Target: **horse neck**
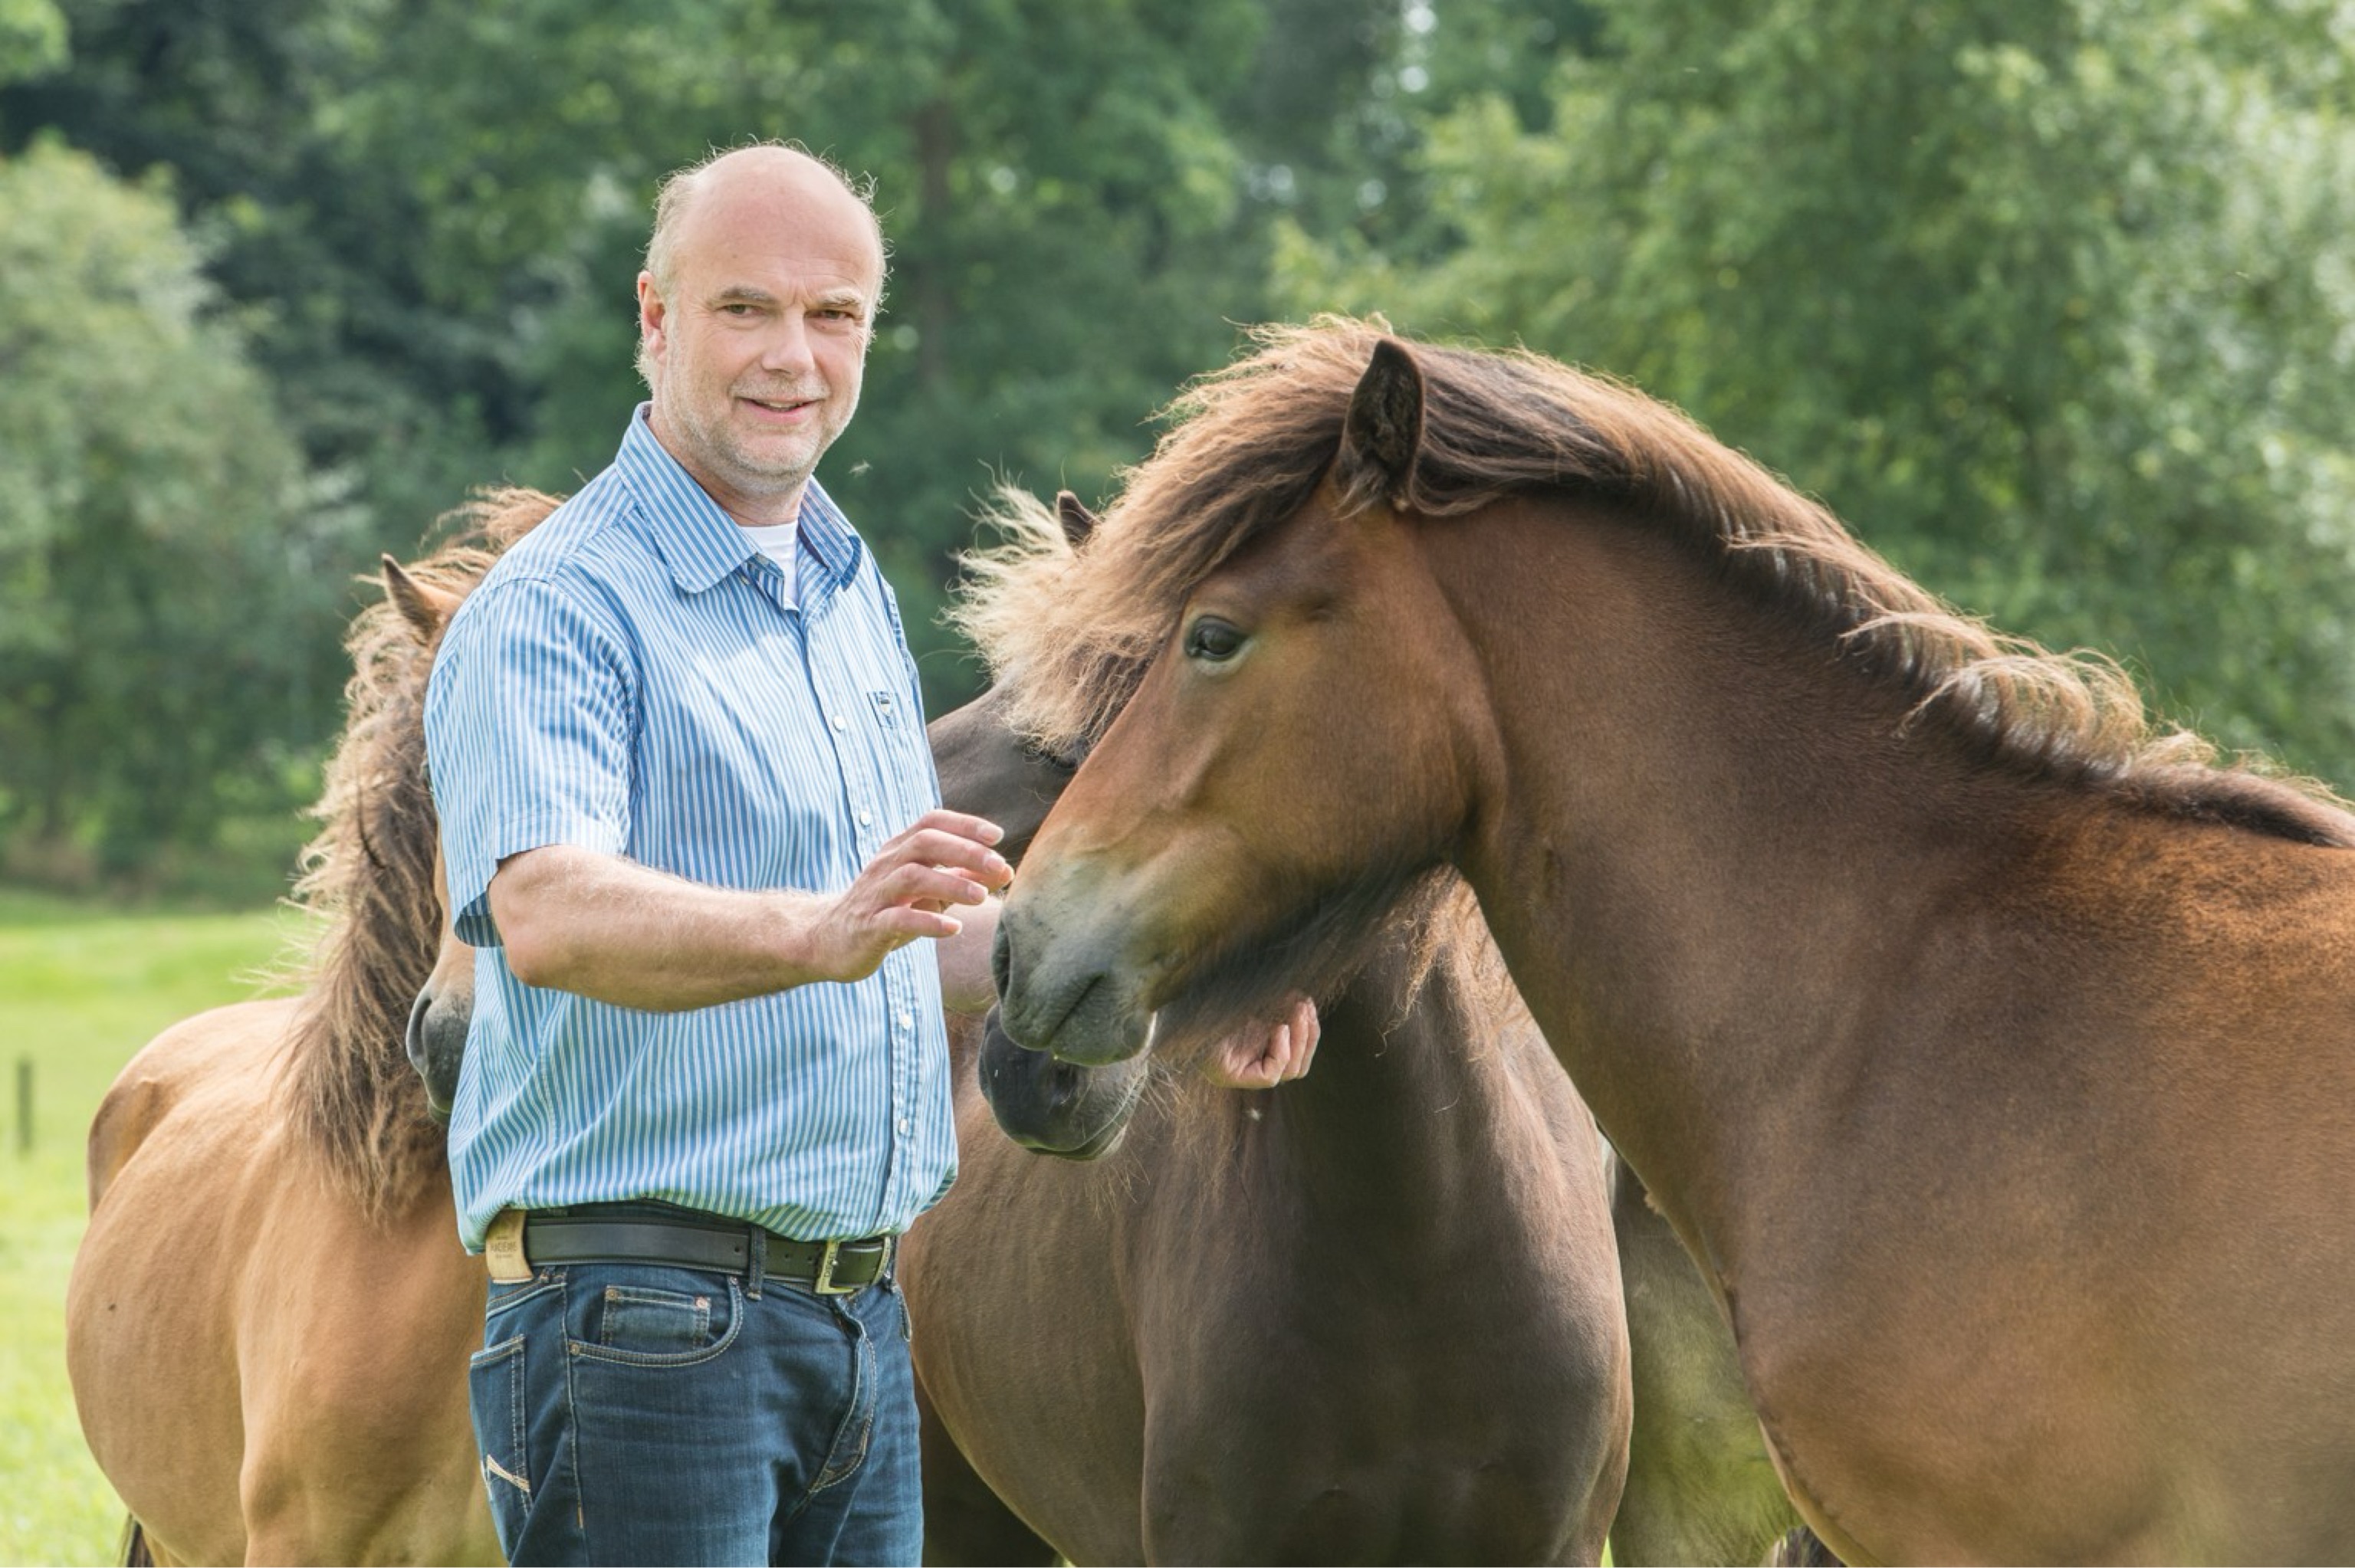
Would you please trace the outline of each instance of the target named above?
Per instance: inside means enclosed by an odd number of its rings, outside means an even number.
[[[1840,1077],[1836,1054],[1864,1047],[1859,964],[1934,911],[1957,872],[1977,865],[2018,804],[2020,784],[1973,774],[1959,751],[1903,736],[1906,697],[1839,663],[1822,638],[1777,617],[1713,572],[1696,548],[1625,521],[1506,506],[1470,527],[1428,529],[1424,549],[1479,664],[1492,727],[1476,747],[1494,758],[1460,862],[1529,1006],[1605,1130],[1677,1214],[1735,1187],[1735,1168],[1764,1158],[1771,1125],[1820,1126],[1810,1100]]]
[[[1399,941],[1386,937],[1374,957],[1324,1012],[1315,1070],[1271,1096],[1250,1096],[1241,1114],[1262,1118],[1264,1154],[1284,1163],[1285,1182],[1308,1195],[1321,1233],[1366,1234],[1337,1221],[1355,1210],[1382,1234],[1408,1241],[1435,1225],[1460,1233],[1487,1205],[1466,1195],[1493,1189],[1499,1170],[1528,1169],[1531,1160],[1559,1160],[1569,1118],[1584,1117],[1508,989],[1456,944],[1443,948],[1417,984],[1419,968]]]

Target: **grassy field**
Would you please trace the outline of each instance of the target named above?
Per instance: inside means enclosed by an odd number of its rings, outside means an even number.
[[[165,1024],[212,1006],[265,993],[257,977],[282,951],[294,917],[275,912],[227,915],[123,914],[0,890],[0,1103],[6,1107],[0,1157],[9,1174],[0,1184],[0,1322],[8,1326],[0,1347],[0,1564],[105,1563],[115,1551],[122,1511],[83,1445],[63,1364],[63,1307],[68,1272],[83,1225],[82,1145],[89,1120],[122,1064]],[[32,1065],[34,1118],[32,1149],[20,1152],[16,1087],[23,1061]]]

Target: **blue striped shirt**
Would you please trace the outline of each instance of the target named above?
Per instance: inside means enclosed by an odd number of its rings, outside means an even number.
[[[432,674],[424,722],[457,934],[478,948],[474,1011],[448,1138],[462,1237],[474,1251],[498,1209],[654,1197],[756,1223],[803,1240],[900,1231],[946,1190],[955,1168],[945,1036],[933,944],[905,945],[865,981],[817,984],[682,1013],[650,1013],[522,983],[507,969],[485,893],[502,857],[559,842],[606,852],[718,887],[840,892],[890,836],[938,802],[917,684],[894,600],[870,553],[814,480],[805,493],[793,585],[654,439],[642,405],[612,466],[505,553],[452,620]]]

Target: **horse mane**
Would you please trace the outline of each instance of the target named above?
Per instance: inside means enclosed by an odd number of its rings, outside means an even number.
[[[1958,613],[1857,541],[1829,512],[1673,409],[1627,387],[1522,349],[1484,350],[1416,344],[1411,349],[1426,382],[1423,441],[1399,504],[1431,518],[1461,515],[1514,496],[1563,494],[1604,499],[1634,521],[1668,531],[1769,612],[1823,640],[1905,698],[1914,727],[1945,732],[1987,765],[2030,779],[2074,781],[2148,810],[2318,844],[2355,847],[2355,817],[2318,782],[2275,777],[2258,758],[2221,765],[2216,748],[2195,734],[2152,725],[2131,679],[2113,662],[2090,652],[2059,655]],[[1351,397],[1386,324],[1326,315],[1308,324],[1260,327],[1244,356],[1188,386],[1164,414],[1172,423],[1148,459],[1133,468],[1082,555],[1060,557],[1039,542],[1050,515],[1038,503],[1003,497],[995,515],[1007,542],[967,557],[964,594],[953,617],[1021,697],[1014,719],[1050,747],[1081,746],[1102,735],[1159,650],[1191,589],[1235,552],[1307,505],[1334,462]],[[1346,514],[1380,499],[1364,483],[1337,499]]]
[[[315,938],[293,968],[304,991],[285,1047],[293,1120],[373,1220],[381,1221],[410,1202],[447,1161],[442,1129],[429,1118],[424,1086],[405,1054],[404,1032],[411,1004],[432,970],[443,927],[437,871],[437,823],[427,776],[421,705],[434,651],[387,600],[364,609],[344,640],[355,670],[346,687],[346,726],[326,766],[323,796],[308,813],[324,824],[304,851],[293,902],[313,917]],[[456,595],[471,591],[502,550],[555,510],[557,498],[521,487],[482,490],[436,525],[458,537],[406,569],[419,583]]]

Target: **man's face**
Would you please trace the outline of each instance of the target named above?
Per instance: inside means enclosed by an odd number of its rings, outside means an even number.
[[[880,280],[881,259],[871,220],[860,203],[816,164],[781,156],[738,156],[715,164],[678,222],[666,297],[645,274],[639,281],[643,331],[652,382],[654,432],[714,498],[745,522],[788,521],[818,460],[855,413]]]

